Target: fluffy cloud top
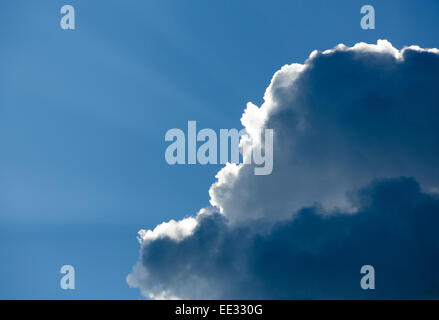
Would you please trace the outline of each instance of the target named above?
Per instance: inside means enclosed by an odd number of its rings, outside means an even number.
[[[300,208],[318,202],[328,209],[341,207],[349,210],[346,193],[368,183],[371,179],[379,177],[414,176],[428,190],[438,186],[439,172],[436,168],[439,160],[439,131],[437,127],[439,95],[438,73],[439,62],[437,49],[426,50],[413,47],[396,50],[388,41],[378,41],[378,45],[358,44],[351,48],[340,45],[331,50],[320,53],[314,51],[304,65],[294,64],[282,67],[274,76],[264,96],[264,104],[259,108],[249,102],[241,121],[248,132],[256,139],[263,128],[273,128],[275,133],[274,148],[274,166],[272,176],[254,177],[250,166],[241,166],[238,171],[232,166],[224,168],[218,175],[218,182],[213,185],[210,191],[212,205],[217,206],[231,221],[261,218],[278,220],[287,217]]]
[[[380,271],[380,284],[374,297],[439,297],[438,251],[439,243],[434,234],[439,219],[438,200],[434,194],[439,188],[439,130],[437,124],[439,113],[439,50],[411,46],[398,51],[389,42],[382,40],[375,45],[361,43],[351,47],[341,45],[323,52],[313,51],[304,64],[286,65],[276,72],[264,96],[264,103],[259,107],[249,102],[241,120],[253,142],[260,143],[260,134],[266,127],[274,130],[274,167],[271,176],[255,176],[252,165],[227,165],[217,173],[217,180],[209,191],[213,208],[204,209],[195,217],[164,223],[151,230],[140,232],[141,259],[128,277],[129,284],[140,288],[147,297],[156,298],[352,298],[363,296],[359,284],[359,268],[365,264],[372,264]],[[404,272],[414,274],[409,280]],[[388,179],[370,184],[375,179]]]

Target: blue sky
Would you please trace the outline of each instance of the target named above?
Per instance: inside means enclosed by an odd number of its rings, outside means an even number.
[[[37,1],[7,0],[0,3],[0,251],[0,298],[49,298],[136,299],[141,297],[139,291],[128,287],[125,278],[138,258],[139,247],[135,235],[140,228],[152,228],[160,222],[185,217],[208,205],[208,190],[221,166],[170,166],[164,161],[165,133],[170,128],[185,128],[188,120],[196,120],[200,128],[241,128],[239,120],[248,100],[260,105],[265,90],[275,71],[285,64],[304,61],[312,51],[329,49],[339,43],[351,45],[361,41],[375,43],[377,39],[388,39],[397,48],[413,44],[423,47],[439,47],[439,3],[435,1],[187,1]],[[65,264],[75,265],[77,290],[61,291],[59,268]],[[76,31],[66,31],[59,27],[61,5],[72,4],[76,10]],[[360,7],[365,4],[373,4],[376,12],[376,30],[360,29]]]

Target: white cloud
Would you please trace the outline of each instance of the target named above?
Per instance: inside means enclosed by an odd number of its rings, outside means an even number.
[[[398,147],[399,131],[387,132],[385,128],[380,128],[382,137],[375,137],[370,142],[364,129],[374,130],[385,121],[393,121],[388,116],[395,111],[395,119],[399,116],[408,117],[399,123],[410,131],[410,112],[415,114],[422,110],[434,117],[434,98],[426,102],[416,101],[416,96],[425,94],[410,86],[412,81],[430,81],[421,70],[410,69],[411,61],[405,62],[404,58],[413,52],[439,54],[439,49],[423,49],[417,46],[412,46],[398,50],[387,40],[378,40],[377,44],[356,43],[352,48],[341,44],[322,53],[314,50],[304,64],[293,64],[284,66],[275,73],[265,93],[263,104],[259,107],[249,102],[240,121],[253,140],[257,141],[263,128],[273,128],[276,136],[274,144],[274,173],[265,177],[252,176],[248,168],[237,166],[225,166],[217,176],[218,180],[210,189],[211,204],[217,206],[232,222],[263,218],[275,220],[283,219],[299,208],[319,203],[329,210],[340,208],[350,211],[356,211],[349,204],[346,193],[367,183],[373,178],[405,175],[417,177],[423,186],[433,187],[438,186],[439,176],[430,174],[439,158],[425,146],[420,151],[412,141]],[[386,156],[386,143],[397,149],[399,159],[394,155]],[[366,115],[369,107],[372,113],[380,103],[388,103],[382,106],[382,114]],[[422,135],[433,129],[434,123],[428,123],[428,128],[415,128]],[[342,117],[352,118],[352,125],[342,122]],[[409,139],[417,139],[417,133],[412,133]],[[389,123],[389,129],[398,123]],[[365,113],[363,118],[355,115]],[[399,90],[410,90],[404,94]],[[412,153],[421,151],[417,156]],[[426,167],[419,166],[423,162]]]

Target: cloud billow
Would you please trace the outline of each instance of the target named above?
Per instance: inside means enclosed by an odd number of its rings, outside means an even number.
[[[385,40],[373,45],[361,43],[351,47],[341,45],[324,52],[313,52],[305,63],[285,66],[275,74],[264,96],[264,103],[259,107],[249,103],[241,120],[251,139],[256,141],[264,128],[274,129],[274,172],[267,176],[255,176],[251,165],[226,165],[217,175],[217,180],[209,191],[212,207],[203,209],[194,217],[163,223],[152,230],[140,231],[141,257],[128,278],[129,285],[140,288],[145,296],[152,298],[286,298],[439,298],[439,241],[435,235],[439,220],[439,172],[436,168],[439,161],[439,130],[437,124],[439,113],[439,50],[410,47],[398,50]],[[360,267],[366,264],[374,265],[376,272],[376,291],[365,291],[360,288]]]

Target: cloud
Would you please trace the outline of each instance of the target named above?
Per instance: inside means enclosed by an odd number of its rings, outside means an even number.
[[[272,175],[254,176],[252,165],[227,165],[217,173],[217,181],[209,190],[212,208],[202,210],[194,217],[162,224],[152,230],[140,232],[141,259],[128,277],[128,284],[140,288],[146,297],[157,298],[346,298],[362,297],[366,294],[359,291],[359,268],[365,264],[373,264],[380,275],[375,297],[438,297],[438,244],[431,226],[437,225],[439,212],[435,192],[439,186],[439,148],[439,132],[437,124],[439,113],[439,50],[413,46],[398,50],[382,39],[375,45],[360,43],[352,47],[341,45],[323,52],[313,51],[304,64],[286,65],[276,72],[264,96],[264,103],[259,107],[249,102],[241,120],[253,143],[261,144],[260,134],[266,128],[274,129],[274,165]],[[409,280],[403,272],[414,274]],[[371,185],[374,179],[385,179]]]
[[[304,65],[294,64],[282,67],[274,76],[264,96],[264,102],[260,108],[249,103],[241,120],[246,129],[255,139],[264,128],[274,128],[274,166],[272,175],[254,178],[250,166],[226,167],[218,174],[218,181],[210,189],[211,203],[232,221],[262,218],[278,220],[286,217],[303,206],[308,206],[318,202],[328,209],[339,207],[349,209],[345,194],[368,183],[371,179],[380,177],[415,176],[427,190],[439,184],[439,172],[436,168],[439,160],[439,132],[437,128],[439,93],[439,51],[435,49],[427,50],[411,47],[399,51],[386,41],[378,41],[378,45],[358,44],[351,48],[340,45],[323,53],[313,52]]]
[[[179,241],[166,237],[144,243],[140,261],[129,278],[130,285],[141,287],[145,295],[153,298],[234,299],[244,298],[251,299],[297,299],[408,298],[439,298],[439,241],[437,237],[437,227],[439,223],[439,198],[423,193],[415,180],[410,177],[378,181],[356,193],[352,200],[359,209],[355,215],[337,211],[328,216],[321,207],[311,207],[300,210],[295,217],[275,224],[269,233],[259,234],[252,225],[231,226],[223,215],[215,213],[200,216],[193,234]],[[368,264],[373,265],[376,271],[377,284],[374,292],[360,289],[360,267]]]

